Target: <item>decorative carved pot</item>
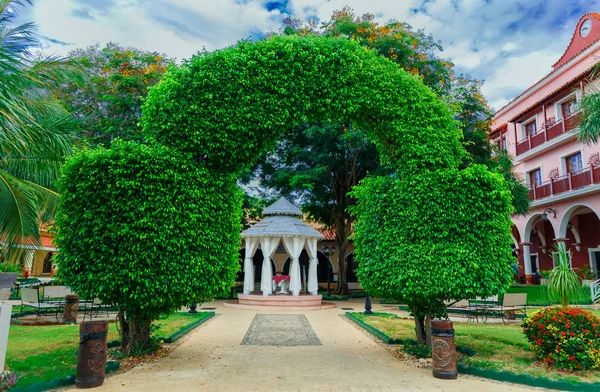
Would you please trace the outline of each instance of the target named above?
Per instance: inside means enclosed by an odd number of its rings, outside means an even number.
[[[453,324],[450,320],[431,320],[431,338],[432,352],[433,374],[434,378],[447,379],[457,379],[457,365]]]
[[[103,384],[105,376],[105,367],[107,359],[107,343],[108,321],[93,321],[80,324],[80,341],[77,364],[77,370],[75,383],[77,388],[91,388],[99,386]]]

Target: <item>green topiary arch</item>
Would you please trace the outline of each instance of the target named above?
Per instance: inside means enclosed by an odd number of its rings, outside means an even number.
[[[367,280],[360,282],[373,294],[408,296],[419,313],[439,308],[440,301],[496,292],[510,282],[510,195],[502,179],[479,166],[459,173],[458,167],[465,153],[460,142],[460,133],[449,108],[414,75],[352,41],[317,37],[279,36],[253,43],[245,42],[220,51],[199,54],[178,67],[172,67],[162,81],[148,92],[141,121],[145,134],[153,141],[149,147],[117,142],[110,150],[101,149],[78,155],[67,163],[61,182],[62,199],[57,213],[60,277],[78,293],[119,305],[126,353],[148,343],[151,319],[197,300],[211,298],[230,289],[238,267],[237,257],[240,241],[241,198],[236,187],[236,176],[276,143],[285,129],[316,120],[345,120],[362,129],[380,151],[382,161],[395,169],[388,185],[368,180],[355,191],[359,201],[355,212],[360,222],[355,233],[357,247],[371,247],[373,252],[357,251],[358,257],[373,257],[373,263],[361,263],[369,269],[358,273]],[[458,275],[489,262],[500,262],[500,268],[475,270],[481,274],[452,285]],[[432,287],[439,275],[433,263],[442,262],[448,283],[423,292],[421,287]],[[438,257],[422,244],[433,243],[438,251],[453,240],[455,244]],[[420,220],[409,217],[427,207],[432,210]],[[490,246],[482,261],[476,246]],[[457,186],[468,197],[449,197]],[[426,265],[427,275],[410,268]],[[470,225],[483,216],[486,223],[476,226]],[[389,193],[391,197],[377,197],[373,193]],[[419,230],[418,225],[429,225],[428,230]],[[394,260],[376,260],[387,255]],[[386,253],[378,251],[385,242]],[[493,239],[486,242],[481,232]],[[387,278],[398,272],[397,280]]]
[[[460,134],[449,110],[419,78],[408,73],[390,61],[348,40],[315,37],[278,36],[254,43],[242,42],[238,46],[211,53],[202,53],[169,72],[159,85],[151,89],[143,110],[142,124],[145,132],[161,143],[195,155],[215,171],[234,173],[251,165],[259,155],[274,145],[283,130],[315,120],[349,120],[367,133],[369,139],[377,145],[385,162],[393,165],[403,173],[457,166],[463,150],[459,142]]]

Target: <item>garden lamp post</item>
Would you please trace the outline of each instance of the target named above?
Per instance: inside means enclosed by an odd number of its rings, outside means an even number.
[[[370,297],[368,291],[366,294],[365,306],[365,310],[363,314],[368,315],[370,315],[374,313],[370,310],[372,309]]]
[[[331,295],[331,290],[330,286],[331,280],[331,264],[330,255],[332,255],[335,251],[335,247],[336,246],[332,245],[329,247],[326,245],[322,245],[321,250],[322,248],[322,253],[326,256],[328,260],[327,271],[327,294],[329,298]]]

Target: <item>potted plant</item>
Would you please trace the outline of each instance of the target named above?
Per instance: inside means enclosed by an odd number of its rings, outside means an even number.
[[[589,286],[589,284],[594,282],[594,275],[589,265],[584,265],[583,267],[579,269],[579,272],[582,278],[582,285],[587,286]]]

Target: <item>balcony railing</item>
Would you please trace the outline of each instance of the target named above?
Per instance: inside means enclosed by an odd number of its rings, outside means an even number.
[[[593,184],[600,184],[600,166],[591,166],[575,173],[570,173],[564,176],[551,179],[550,180],[535,186],[529,189],[529,196],[532,201],[537,200],[572,190],[575,190]]]
[[[516,147],[516,154],[520,155],[538,146],[578,127],[581,120],[581,113],[577,112],[564,119],[559,120],[559,122],[544,125],[546,129],[542,129],[534,135],[531,135],[517,142]]]

